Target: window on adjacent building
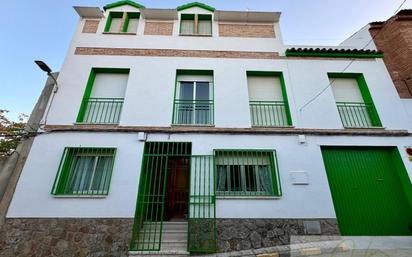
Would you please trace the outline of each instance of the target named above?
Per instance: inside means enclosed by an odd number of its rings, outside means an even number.
[[[330,83],[337,106],[344,128],[356,128],[379,127],[381,126],[380,121],[365,81],[362,75],[356,74],[347,74],[341,75],[329,74]]]
[[[281,127],[291,126],[292,125],[288,103],[282,74],[275,72],[247,72],[247,77],[251,120],[252,126]]]
[[[111,178],[116,148],[75,148],[67,147],[64,151],[58,172],[52,190],[52,194],[57,195],[107,195],[109,191],[109,187]]]
[[[207,14],[181,14],[181,18],[180,33],[182,35],[212,35],[212,16]]]
[[[110,12],[107,18],[106,26],[105,27],[104,31],[106,32],[117,33],[122,31],[121,28],[123,13],[121,12]]]
[[[78,123],[101,124],[115,124],[119,123],[121,113],[128,79],[129,69],[101,68],[94,68],[90,74],[77,120]]]
[[[134,12],[128,12],[127,14],[126,12],[126,17],[125,22],[123,28],[123,32],[132,33],[136,33],[137,31],[140,15],[140,13]]]
[[[182,125],[210,125],[214,124],[214,119],[213,112],[214,108],[213,97],[213,75],[212,71],[185,71],[179,70],[177,73],[177,81],[175,93],[173,124]]]
[[[279,182],[279,178],[277,169],[275,152],[263,150],[215,150],[215,159],[217,182],[217,194],[225,196],[238,195],[249,195],[253,196],[257,195],[266,196],[278,196],[281,194]]]

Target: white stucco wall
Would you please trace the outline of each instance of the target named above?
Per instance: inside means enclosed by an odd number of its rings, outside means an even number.
[[[143,142],[138,142],[136,133],[57,133],[42,135],[36,138],[17,186],[16,191],[8,213],[8,217],[133,217],[135,208],[137,191],[139,180],[143,146]],[[214,149],[276,149],[277,153],[283,196],[279,199],[252,199],[234,200],[224,199],[217,200],[217,217],[224,218],[335,218],[333,205],[320,149],[321,145],[394,146],[399,147],[410,177],[412,177],[412,162],[408,161],[403,150],[404,146],[412,144],[412,138],[368,137],[328,136],[307,136],[307,144],[298,144],[298,136],[240,135],[235,135],[149,134],[148,141],[167,141],[192,142],[192,155],[212,154]],[[50,194],[63,150],[67,146],[77,146],[116,147],[117,151],[109,194],[107,198],[56,198]],[[306,171],[309,176],[309,185],[292,185],[290,175],[290,171]]]
[[[362,49],[377,50],[376,46],[369,31],[370,25],[368,24],[362,28],[358,31],[356,32],[347,39],[345,40],[339,45],[340,47]]]
[[[48,117],[48,124],[73,124],[77,116],[88,78],[92,67],[107,67],[130,68],[129,78],[120,123],[122,125],[159,126],[170,126],[172,117],[173,97],[177,69],[201,69],[214,70],[215,117],[215,127],[250,127],[250,120],[246,71],[250,70],[263,71],[283,71],[294,126],[302,128],[343,128],[335,103],[331,87],[304,109],[300,108],[320,91],[329,85],[328,72],[340,72],[348,65],[348,60],[286,60],[282,59],[270,60],[203,58],[143,57],[111,56],[79,56],[69,55],[59,77],[59,89]],[[388,129],[406,129],[409,125],[405,111],[381,59],[355,61],[345,72],[363,73],[384,127]]]

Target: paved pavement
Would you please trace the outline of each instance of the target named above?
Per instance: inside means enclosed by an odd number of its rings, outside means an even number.
[[[345,252],[330,253],[318,255],[312,255],[312,257],[412,257],[412,250],[410,249],[388,250],[374,250],[370,249],[372,250],[352,250]]]

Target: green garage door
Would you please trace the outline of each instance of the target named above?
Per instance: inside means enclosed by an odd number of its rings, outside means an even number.
[[[322,147],[322,153],[340,230],[342,235],[368,235],[372,236],[395,235],[412,235],[411,183],[396,148],[366,148],[354,147],[350,148],[338,147]]]

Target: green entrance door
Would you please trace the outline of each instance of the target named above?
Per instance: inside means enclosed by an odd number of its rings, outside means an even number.
[[[341,234],[357,236],[363,235],[378,236],[401,235],[412,235],[411,183],[396,148],[368,148],[354,147],[350,148],[340,147],[322,147],[322,153],[335,209]]]

